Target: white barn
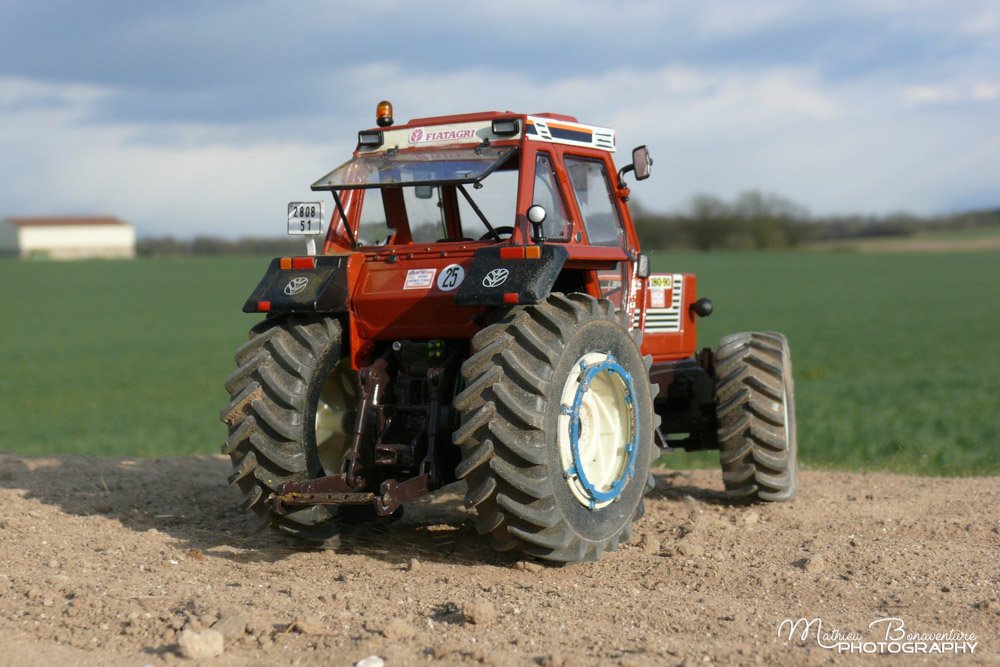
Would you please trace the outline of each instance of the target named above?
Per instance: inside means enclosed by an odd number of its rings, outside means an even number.
[[[113,258],[131,258],[135,256],[135,230],[133,226],[113,217],[10,217],[0,220],[0,255],[15,256],[23,258],[42,257],[57,259]]]

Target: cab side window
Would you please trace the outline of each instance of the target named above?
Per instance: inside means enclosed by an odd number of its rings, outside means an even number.
[[[542,226],[545,237],[550,240],[567,240],[571,232],[571,224],[562,195],[558,187],[551,160],[548,154],[539,151],[536,158],[535,176],[532,200],[532,204],[544,207],[547,214]]]
[[[603,160],[565,156],[564,161],[591,246],[600,246],[625,247],[625,237],[621,221],[614,200],[614,194]]]

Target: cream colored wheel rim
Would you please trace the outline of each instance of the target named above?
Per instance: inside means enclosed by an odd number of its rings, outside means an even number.
[[[578,448],[580,461],[586,478],[597,491],[606,493],[622,478],[630,458],[629,443],[633,441],[634,407],[627,402],[628,390],[620,377],[614,373],[602,371],[592,378],[588,390],[583,394],[579,412],[579,425]],[[587,508],[596,509],[609,505],[615,498],[599,501],[594,498],[576,472],[572,447],[570,410],[577,396],[584,373],[584,368],[609,361],[608,355],[594,352],[585,355],[576,362],[565,383],[561,396],[561,410],[558,429],[558,442],[561,465],[568,485],[575,499]]]
[[[321,389],[316,410],[314,425],[318,457],[323,468],[327,475],[339,474],[348,446],[349,421],[352,417],[357,405],[356,373],[351,368],[349,359],[344,358],[334,368]]]

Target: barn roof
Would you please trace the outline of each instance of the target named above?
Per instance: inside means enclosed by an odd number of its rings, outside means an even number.
[[[97,226],[112,225],[119,226],[128,224],[118,218],[109,216],[68,216],[66,217],[7,217],[3,220],[16,227],[70,226]]]

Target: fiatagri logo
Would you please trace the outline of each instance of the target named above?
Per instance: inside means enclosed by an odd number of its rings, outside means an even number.
[[[475,139],[475,129],[430,131],[426,131],[421,128],[415,128],[410,133],[408,139],[409,144],[414,144],[445,141],[455,141],[471,139]]]

